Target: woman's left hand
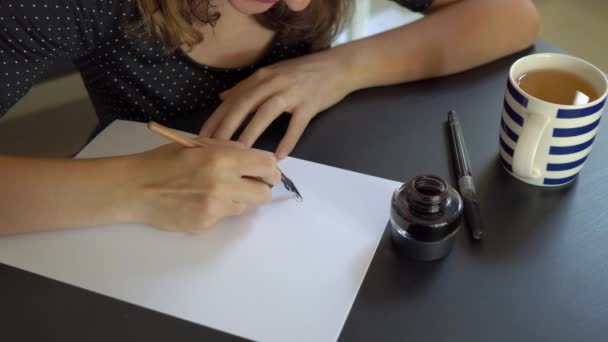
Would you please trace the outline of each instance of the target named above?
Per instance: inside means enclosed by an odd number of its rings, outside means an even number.
[[[225,140],[229,140],[252,113],[253,117],[237,140],[250,148],[275,119],[285,112],[291,113],[291,119],[286,133],[276,150],[276,156],[280,159],[286,158],[294,148],[310,121],[320,112],[342,100],[353,89],[349,85],[346,63],[331,55],[331,50],[280,62],[260,69],[251,76],[220,95],[223,102],[202,127],[200,134],[203,137]]]

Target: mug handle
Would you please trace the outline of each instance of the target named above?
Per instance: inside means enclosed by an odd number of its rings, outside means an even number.
[[[548,116],[538,113],[532,112],[528,112],[528,116],[524,123],[523,129],[516,146],[513,157],[513,172],[518,175],[524,178],[537,179],[542,176],[542,171],[537,168],[534,168],[534,163],[540,142],[551,120]]]

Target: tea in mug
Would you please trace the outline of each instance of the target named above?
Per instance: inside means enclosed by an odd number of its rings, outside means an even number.
[[[520,88],[530,95],[542,100],[556,104],[569,105],[575,104],[575,99],[578,92],[585,94],[589,99],[588,103],[594,101],[600,96],[590,83],[576,74],[565,71],[554,69],[547,69],[543,70],[536,70],[528,72],[519,77],[518,84]]]

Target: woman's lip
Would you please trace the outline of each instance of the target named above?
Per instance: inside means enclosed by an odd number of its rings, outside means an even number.
[[[268,4],[272,4],[277,2],[281,0],[257,0],[260,2]]]

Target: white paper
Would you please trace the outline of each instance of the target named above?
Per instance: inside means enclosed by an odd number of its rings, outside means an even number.
[[[272,203],[249,215],[224,221],[201,236],[168,232],[141,225],[118,225],[0,238],[0,262],[135,304],[250,339],[265,341],[332,341],[338,337],[388,220],[390,196],[399,183],[296,159],[289,159],[281,164],[283,171],[296,183],[304,198],[303,203],[278,196]],[[111,125],[82,152],[80,157],[93,157],[135,153],[167,142],[149,131],[142,124],[120,121]]]

